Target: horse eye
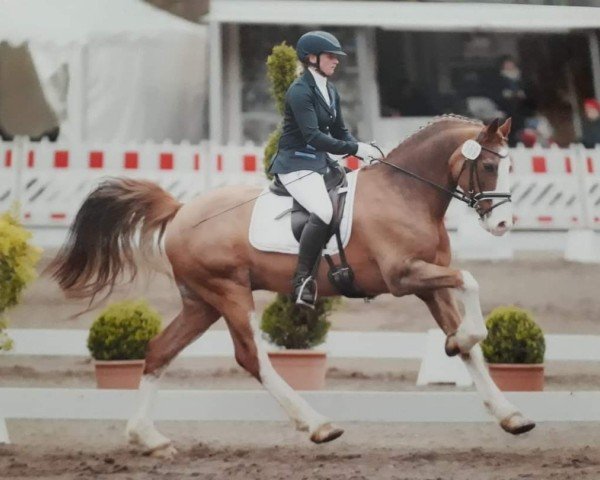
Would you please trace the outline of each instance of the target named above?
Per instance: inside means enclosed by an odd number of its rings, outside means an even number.
[[[493,173],[495,170],[495,166],[491,164],[484,164],[483,167],[485,172]]]

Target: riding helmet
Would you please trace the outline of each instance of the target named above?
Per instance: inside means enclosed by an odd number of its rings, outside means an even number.
[[[300,61],[304,62],[307,56],[310,54],[318,55],[322,53],[331,53],[337,55],[341,55],[345,56],[346,54],[342,49],[340,42],[334,35],[324,31],[310,31],[301,36],[296,45],[296,52]]]

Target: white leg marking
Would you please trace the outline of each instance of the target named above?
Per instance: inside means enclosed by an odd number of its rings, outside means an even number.
[[[460,355],[474,381],[476,387],[486,406],[493,415],[500,421],[519,413],[518,409],[508,401],[502,392],[498,388],[491,378],[485,366],[482,352],[480,345],[475,345],[468,354]]]
[[[461,272],[463,279],[463,287],[455,290],[458,298],[462,301],[465,311],[464,317],[456,333],[456,341],[462,353],[468,353],[474,345],[486,338],[487,331],[481,310],[479,295],[479,286],[476,280],[468,271],[462,270]]]
[[[138,392],[138,408],[135,414],[128,422],[126,428],[126,435],[130,442],[140,444],[148,451],[154,451],[168,446],[172,443],[168,438],[162,435],[155,427],[151,417],[151,413],[157,394],[161,375],[165,369],[161,369],[155,373],[143,375]]]
[[[278,402],[286,412],[291,419],[294,420],[298,429],[304,430],[308,429],[311,434],[317,430],[322,426],[330,422],[327,418],[318,413],[296,392],[284,381],[274,369],[269,359],[265,348],[263,342],[255,313],[253,311],[250,315],[250,321],[257,350],[259,365],[259,369],[260,377],[265,388]]]

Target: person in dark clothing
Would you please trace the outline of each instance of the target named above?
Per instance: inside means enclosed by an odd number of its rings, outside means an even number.
[[[509,145],[514,146],[522,129],[524,128],[526,103],[526,96],[523,85],[521,76],[521,72],[514,58],[506,56],[501,59],[500,66],[500,70],[497,77],[492,94],[492,98],[498,106],[500,110],[504,112],[506,116],[512,118],[512,128],[509,137]]]
[[[589,98],[584,101],[584,119],[582,123],[582,136],[580,140],[583,145],[587,148],[594,148],[596,144],[600,144],[600,101],[594,98]]]
[[[288,191],[311,214],[300,238],[298,264],[293,280],[293,295],[297,304],[313,308],[316,298],[316,282],[311,274],[329,236],[329,225],[332,219],[333,208],[325,186],[323,176],[332,160],[327,154],[354,155],[365,160],[382,158],[379,150],[369,144],[358,142],[347,129],[342,116],[339,92],[328,80],[333,74],[339,62],[339,56],[346,56],[337,37],[322,31],[311,31],[301,36],[296,45],[297,56],[305,67],[305,72],[293,82],[286,94],[283,128],[277,151],[271,162],[269,172],[277,175]]]

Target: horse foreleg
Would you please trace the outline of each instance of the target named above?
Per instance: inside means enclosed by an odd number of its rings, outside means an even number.
[[[226,319],[234,343],[236,362],[254,376],[277,401],[295,424],[298,430],[309,432],[311,441],[318,443],[328,442],[337,438],[343,434],[343,430],[333,425],[329,419],[318,413],[296,392],[282,379],[272,366],[262,339],[256,316],[253,310],[253,302],[250,290],[245,291],[241,288],[234,288],[227,295],[227,300],[223,305],[223,313]]]
[[[535,423],[522,415],[516,406],[510,403],[492,380],[485,366],[483,356],[480,345],[475,345],[468,354],[462,354],[461,357],[474,381],[477,389],[489,411],[497,418],[502,428],[506,431],[515,435],[527,432],[535,427]]]
[[[461,271],[417,260],[405,265],[391,282],[391,292],[396,295],[416,294],[422,297],[441,289],[453,288],[457,296],[464,304],[465,314],[456,331],[449,331],[446,322],[446,327],[438,321],[448,336],[446,350],[449,355],[454,355],[458,353],[468,353],[475,344],[486,338],[487,333],[482,314],[479,299],[479,285],[470,273],[466,271]],[[452,303],[448,299],[445,309]]]
[[[160,378],[173,358],[190,343],[201,335],[220,317],[219,313],[210,306],[198,298],[183,297],[183,311],[157,336],[149,342],[146,354],[146,363],[144,373],[139,387],[138,406],[132,418],[127,422],[126,435],[130,442],[141,445],[147,453],[163,457],[172,457],[176,452],[169,439],[159,432],[151,419],[151,412],[159,387]]]
[[[505,396],[494,383],[485,367],[480,346],[475,344],[468,353],[460,356],[465,364],[486,407],[497,420],[505,431],[515,434],[523,433],[533,428],[535,424],[522,416],[518,409],[507,400]],[[418,296],[425,302],[436,321],[447,334],[455,330],[460,319],[460,315],[453,299],[452,292],[448,289],[441,289]],[[448,341],[445,349],[448,349]],[[453,339],[454,335],[448,338]]]
[[[472,275],[467,271],[463,270],[460,272],[462,279],[462,286],[455,288],[455,293],[462,302],[464,306],[465,313],[462,321],[455,335],[456,347],[462,353],[468,353],[476,345],[487,337],[487,331],[481,309],[479,294],[479,285]],[[451,344],[452,338],[451,336],[449,348],[452,348]]]

